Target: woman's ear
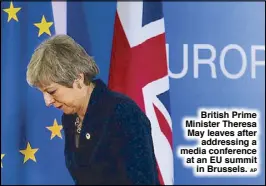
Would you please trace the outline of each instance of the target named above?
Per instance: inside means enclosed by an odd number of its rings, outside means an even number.
[[[76,88],[81,89],[84,85],[84,74],[79,74],[77,79],[75,80],[73,84],[73,88]]]
[[[77,86],[80,90],[82,87],[78,81]]]

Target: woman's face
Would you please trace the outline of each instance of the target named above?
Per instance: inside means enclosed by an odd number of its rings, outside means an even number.
[[[44,99],[46,106],[50,106],[52,105],[57,108],[61,110],[66,114],[73,114],[77,112],[80,108],[84,97],[83,93],[80,88],[78,88],[75,84],[74,82],[73,87],[74,88],[69,88],[56,83],[52,83],[48,86],[39,89],[43,92]]]

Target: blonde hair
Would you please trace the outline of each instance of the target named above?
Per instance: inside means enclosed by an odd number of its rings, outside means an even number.
[[[95,62],[93,58],[87,54],[84,48],[74,41],[74,39],[67,35],[57,35],[46,40],[39,45],[34,52],[30,61],[27,68],[27,81],[30,86],[39,87],[46,85],[48,85],[53,82],[69,87],[72,87],[74,80],[77,79],[79,74],[84,73],[84,84],[88,85],[95,76],[99,73],[99,69]]]

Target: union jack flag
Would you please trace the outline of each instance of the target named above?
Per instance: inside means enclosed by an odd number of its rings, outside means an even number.
[[[159,176],[161,184],[173,185],[173,162],[172,139],[172,124],[169,109],[169,80],[167,63],[165,31],[162,4],[161,2],[117,2],[117,8],[115,20],[110,72],[108,85],[110,89],[126,94],[134,100],[146,114],[151,121],[153,138]]]

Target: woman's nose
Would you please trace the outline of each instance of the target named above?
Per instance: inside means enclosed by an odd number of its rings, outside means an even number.
[[[52,96],[46,93],[44,93],[44,100],[47,107],[51,106],[54,102],[54,100]]]

